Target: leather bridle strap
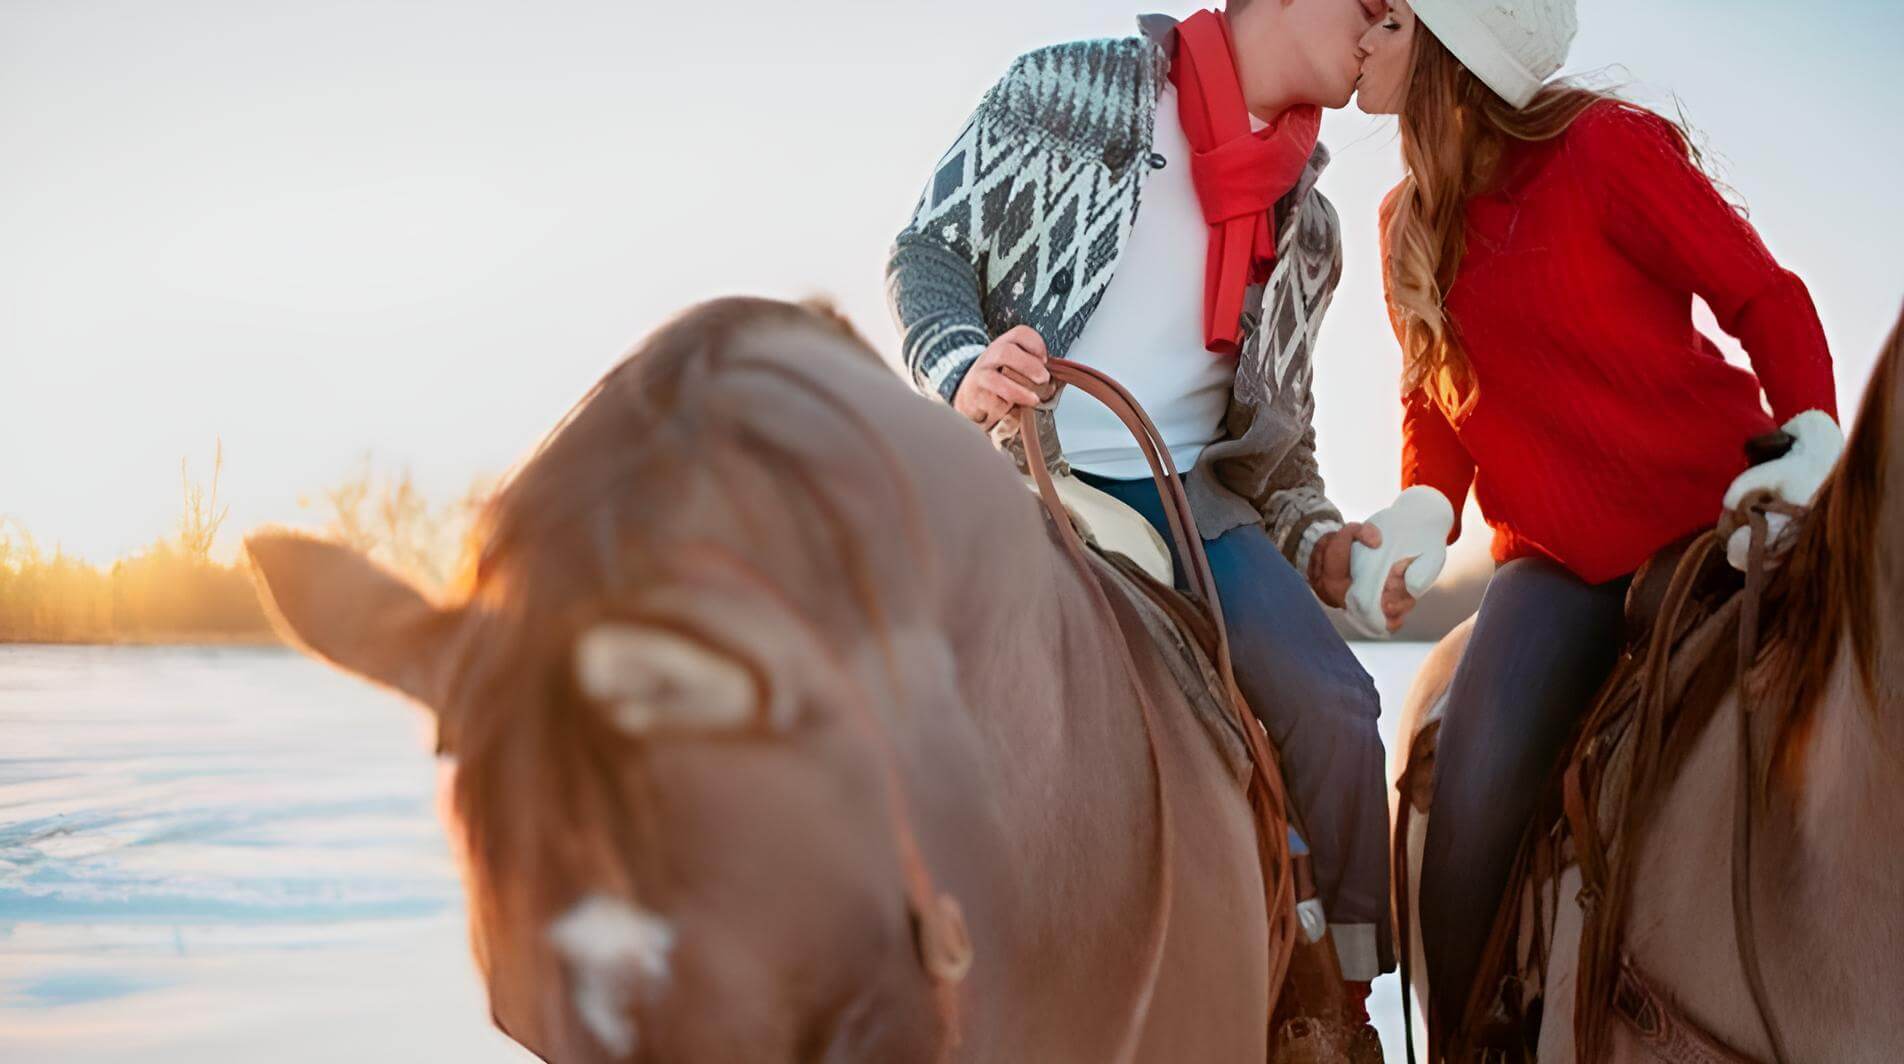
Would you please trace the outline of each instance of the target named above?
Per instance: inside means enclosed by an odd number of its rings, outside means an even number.
[[[1787,1064],[1791,1060],[1781,1028],[1772,1009],[1759,958],[1751,887],[1753,818],[1758,800],[1758,772],[1753,741],[1755,710],[1750,673],[1757,660],[1760,608],[1766,576],[1769,530],[1767,513],[1777,513],[1794,518],[1802,516],[1802,509],[1780,502],[1768,492],[1760,492],[1744,501],[1740,507],[1750,531],[1746,583],[1740,621],[1737,675],[1739,707],[1737,730],[1738,762],[1731,872],[1731,887],[1736,937],[1742,964],[1775,1064]]]
[[[1249,793],[1256,820],[1269,923],[1269,1012],[1285,976],[1298,936],[1293,873],[1287,851],[1288,813],[1279,765],[1264,733],[1249,709],[1235,681],[1230,647],[1217,587],[1188,499],[1160,432],[1128,391],[1100,371],[1063,359],[1049,359],[1046,364],[1053,380],[1079,389],[1107,406],[1130,430],[1151,469],[1188,584],[1207,609],[1215,632],[1217,669],[1225,705],[1250,754],[1253,769]],[[1173,888],[1170,868],[1173,843],[1163,764],[1157,750],[1159,727],[1156,710],[1149,699],[1127,646],[1119,639],[1120,659],[1138,696],[1150,745],[1150,756],[1159,809],[1158,852],[1161,870],[1158,903],[1147,973],[1119,1061],[1134,1056],[1160,971]],[[1030,408],[1020,408],[1017,422],[1029,469],[1062,543],[1107,616],[1111,611],[1082,542],[1055,490]]]
[[[834,677],[847,689],[841,702],[849,719],[876,754],[888,827],[900,867],[918,960],[933,988],[935,1010],[941,1022],[941,1036],[932,1060],[937,1064],[948,1061],[961,1042],[963,1032],[959,988],[973,964],[974,950],[960,905],[953,896],[938,889],[919,842],[900,769],[901,759],[887,726],[852,669],[822,641],[818,643]],[[742,557],[722,549],[702,545],[679,552],[673,562],[679,574],[711,573],[743,584],[814,630],[818,626],[764,573]],[[726,652],[722,643],[694,626],[666,625],[683,635]],[[764,703],[756,717],[756,726],[768,727]]]
[[[1432,757],[1437,749],[1441,718],[1435,718],[1418,729],[1409,745],[1409,761],[1395,783],[1399,797],[1393,837],[1391,841],[1392,893],[1399,957],[1399,974],[1403,1021],[1405,1056],[1409,1064],[1416,1063],[1413,995],[1413,909],[1415,905],[1411,892],[1409,835],[1415,810],[1413,793],[1426,758]]]
[[[1738,643],[1733,682],[1737,695],[1737,757],[1730,879],[1736,949],[1774,1064],[1787,1064],[1791,1059],[1781,1027],[1773,1011],[1759,956],[1751,879],[1754,816],[1759,798],[1758,771],[1753,732],[1758,719],[1751,676],[1758,655],[1760,612],[1768,570],[1770,513],[1800,519],[1806,511],[1760,491],[1745,500],[1687,552],[1669,585],[1642,670],[1634,786],[1650,787],[1661,767],[1660,749],[1664,741],[1664,722],[1671,685],[1668,675],[1672,644],[1689,603],[1695,577],[1738,527],[1750,529],[1744,588],[1739,596]],[[1616,871],[1600,832],[1598,782],[1585,766],[1598,744],[1590,742],[1568,767],[1564,782],[1564,805],[1583,878],[1582,905],[1589,910],[1588,935],[1602,890],[1624,895],[1631,873],[1630,858]],[[1602,945],[1616,944],[1624,929],[1618,925],[1622,904],[1611,914],[1600,914]],[[1638,829],[1635,810],[1629,807],[1621,818],[1622,836],[1631,839]],[[1587,995],[1596,984],[1582,974],[1577,991]],[[1594,1003],[1584,999],[1576,1004],[1583,1018]],[[1582,946],[1583,964],[1589,951]]]
[[[1123,1064],[1136,1059],[1161,972],[1175,892],[1173,865],[1175,844],[1167,777],[1158,748],[1160,724],[1157,713],[1124,639],[1112,639],[1126,676],[1139,703],[1157,809],[1155,837],[1157,889],[1146,945],[1144,973],[1128,1011],[1129,1021],[1110,1059]],[[1021,411],[1021,429],[1033,478],[1066,552],[1079,571],[1102,616],[1110,619],[1113,610],[1091,567],[1083,545],[1056,494],[1029,410]],[[1153,452],[1141,435],[1138,439],[1148,458]],[[1050,363],[1055,378],[1061,372],[1055,360]]]

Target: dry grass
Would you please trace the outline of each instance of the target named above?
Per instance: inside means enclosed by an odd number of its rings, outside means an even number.
[[[227,512],[219,497],[223,445],[215,453],[209,481],[195,480],[187,464],[181,463],[181,509],[174,534],[104,568],[40,546],[28,530],[0,519],[0,643],[270,644],[278,642],[259,604],[246,562],[220,563],[211,556]],[[363,551],[423,584],[443,584],[460,554],[464,535],[487,487],[480,481],[460,498],[439,506],[424,496],[408,473],[381,474],[367,461],[342,483],[304,501],[317,514],[325,535]]]

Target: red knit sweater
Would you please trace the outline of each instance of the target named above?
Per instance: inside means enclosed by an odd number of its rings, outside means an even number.
[[[1471,485],[1494,535],[1494,557],[1547,556],[1592,584],[1629,574],[1660,547],[1716,522],[1726,487],[1745,466],[1743,443],[1809,408],[1836,414],[1832,369],[1823,330],[1804,283],[1776,263],[1751,227],[1690,161],[1665,119],[1611,102],[1595,105],[1556,141],[1510,147],[1496,189],[1469,202],[1466,252],[1445,306],[1471,366],[1473,386],[1453,421],[1421,389],[1405,397],[1402,484],[1435,486],[1460,513]],[[1723,328],[1741,341],[1757,374],[1730,365],[1692,322],[1692,296],[1705,299]],[[1382,208],[1384,240],[1394,193]],[[1774,416],[1760,404],[1761,384]]]

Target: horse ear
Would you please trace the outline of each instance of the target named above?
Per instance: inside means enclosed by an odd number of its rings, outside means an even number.
[[[449,653],[462,619],[461,611],[438,608],[409,583],[349,548],[296,534],[276,531],[251,534],[244,540],[266,609],[278,631],[300,649],[357,675],[400,692],[435,710],[444,699]]]

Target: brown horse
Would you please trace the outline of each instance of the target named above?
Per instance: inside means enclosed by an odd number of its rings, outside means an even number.
[[[1173,678],[1167,651],[1132,638],[1137,685],[1118,664],[1140,606],[1113,593],[1108,616],[1009,464],[952,411],[914,396],[841,321],[807,307],[736,298],[698,306],[658,331],[593,390],[491,503],[460,592],[439,603],[345,549],[277,532],[247,542],[282,628],[312,653],[429,706],[455,773],[452,829],[465,865],[473,943],[498,1026],[537,1054],[566,1061],[1264,1061],[1272,990],[1265,885],[1235,742],[1218,742]]]
[[[1649,989],[1650,1019],[1670,1022],[1645,1028],[1616,1018],[1605,1027],[1576,1028],[1576,993],[1584,950],[1579,868],[1560,870],[1557,904],[1524,911],[1522,924],[1544,911],[1546,958],[1538,1055],[1543,1062],[1570,1061],[1580,1056],[1577,1033],[1595,1037],[1610,1060],[1891,1062],[1904,1059],[1904,1029],[1896,1014],[1904,995],[1904,735],[1904,321],[1875,368],[1851,441],[1789,555],[1765,591],[1766,633],[1745,684],[1752,714],[1768,714],[1750,771],[1766,785],[1753,807],[1751,855],[1742,882],[1749,892],[1750,944],[1735,931],[1732,873],[1736,803],[1740,780],[1740,689],[1732,685],[1690,745],[1676,772],[1658,788],[1638,837],[1622,841],[1632,873],[1616,944]],[[1407,699],[1401,734],[1414,737],[1439,708],[1470,628],[1464,625],[1430,655]],[[1426,816],[1415,816],[1402,842],[1417,869]],[[1766,1007],[1756,1004],[1742,944],[1755,947]],[[1421,973],[1419,937],[1407,944]],[[1401,902],[1414,908],[1414,882]]]

